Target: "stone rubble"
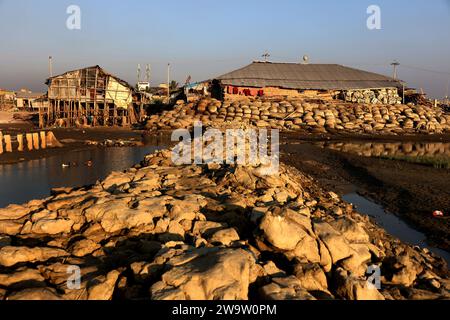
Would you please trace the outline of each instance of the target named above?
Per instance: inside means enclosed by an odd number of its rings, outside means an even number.
[[[319,299],[387,299],[450,299],[450,284],[447,266],[444,260],[425,250],[407,245],[392,237],[333,193],[322,190],[309,178],[282,163],[279,173],[273,176],[260,175],[261,167],[225,165],[171,165],[171,150],[165,150],[146,157],[143,163],[126,171],[112,173],[104,180],[92,186],[76,189],[57,189],[51,197],[0,209],[0,298],[9,300],[54,299],[84,300],[161,299],[273,300],[282,299],[312,300]],[[379,290],[368,285],[366,271],[375,264],[381,271],[381,286]],[[81,277],[79,287],[73,287],[73,269],[78,266]]]
[[[147,122],[147,129],[154,131],[193,127],[195,122],[200,121],[206,126],[211,126],[216,128],[237,126],[244,124],[260,128],[275,128],[285,130],[305,130],[312,133],[338,133],[336,132],[375,134],[404,134],[415,133],[436,134],[450,132],[450,114],[439,107],[434,107],[418,105],[403,105],[399,104],[391,105],[377,105],[357,103],[346,104],[326,103],[321,104],[305,102],[301,100],[289,99],[277,101],[261,99],[242,98],[238,100],[227,100],[223,102],[213,99],[205,98],[197,102],[186,103],[179,101],[175,108],[150,117]]]

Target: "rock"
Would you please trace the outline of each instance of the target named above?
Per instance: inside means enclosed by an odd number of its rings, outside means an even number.
[[[44,248],[38,248],[16,247],[9,246],[0,248],[0,265],[7,267],[15,266],[13,265],[24,262],[29,262],[33,263],[39,261],[46,261],[52,258],[63,257],[70,255],[65,251],[60,249]]]
[[[227,227],[227,225],[223,223],[214,222],[208,221],[196,221],[193,228],[193,234],[196,235],[200,235],[208,237],[218,231],[223,229]]]
[[[290,209],[285,209],[278,214],[269,213],[265,215],[260,224],[260,228],[264,233],[265,238],[274,246],[282,250],[292,250],[296,249],[296,254],[303,256],[310,257],[314,260],[318,260],[319,256],[316,241],[309,235],[312,234],[311,221],[310,219]]]
[[[109,233],[113,233],[125,229],[130,229],[145,225],[153,226],[153,215],[148,211],[140,206],[136,209],[132,209],[128,207],[128,204],[122,201],[110,201],[106,203],[96,205],[88,209],[86,215],[95,221],[99,222],[104,230]]]
[[[120,172],[113,172],[103,181],[102,186],[105,190],[110,191],[110,192],[115,190],[116,188],[128,183],[130,183],[132,179],[131,178],[129,174]]]
[[[334,277],[336,289],[336,293],[343,299],[352,300],[385,300],[384,296],[374,287],[369,285],[369,283],[365,280],[359,279],[352,276],[346,271],[342,268],[338,268],[334,273]]]
[[[88,300],[111,300],[113,295],[116,284],[120,274],[120,271],[114,270],[110,272],[105,276],[98,277],[91,282],[94,284],[88,287]]]
[[[307,233],[302,226],[295,221],[283,214],[279,215],[275,215],[271,213],[267,213],[261,221],[260,228],[264,233],[264,235],[269,242],[276,247],[282,250],[294,250],[299,242],[303,239],[309,235]]]
[[[26,287],[31,285],[35,287],[41,285],[39,286],[45,285],[45,279],[38,270],[30,269],[23,269],[11,274],[0,274],[0,286],[7,287],[12,287],[15,289],[27,288]]]
[[[354,254],[354,250],[350,246],[344,236],[337,231],[329,224],[325,222],[324,222],[314,224],[314,229],[319,238],[322,240],[329,252],[332,259],[333,264],[335,264],[339,261],[349,257]]]
[[[358,276],[362,276],[366,273],[367,269],[367,264],[371,259],[371,254],[369,249],[367,245],[363,244],[350,244],[350,246],[354,252],[350,257],[345,259],[341,261],[341,266],[348,271],[350,271],[354,275]]]
[[[0,220],[0,234],[13,236],[19,234],[22,228],[23,224],[15,221],[9,220]]]
[[[32,227],[31,232],[37,234],[44,234],[53,235],[63,233],[70,233],[72,226],[74,223],[73,221],[65,219],[61,219],[51,220],[42,219],[34,223]]]
[[[354,221],[347,218],[340,218],[330,223],[333,228],[337,230],[351,243],[368,243],[370,239],[369,240],[369,236],[364,229],[359,224]]]
[[[171,300],[175,299],[200,300],[248,300],[248,290],[250,283],[252,266],[255,264],[255,259],[250,253],[241,249],[209,249],[204,251],[202,255],[188,259],[184,264],[179,264],[166,273],[162,275],[162,280],[151,287],[151,297],[155,300]]]
[[[267,275],[275,278],[282,277],[286,277],[286,273],[282,270],[277,267],[274,262],[270,261],[263,266],[264,271]]]
[[[0,221],[5,220],[17,220],[22,218],[29,214],[31,212],[30,208],[19,205],[12,204],[5,208],[0,209]]]
[[[235,229],[233,228],[228,228],[230,229],[226,229],[220,230],[214,233],[209,240],[210,240],[211,243],[218,243],[222,244],[226,246],[230,245],[232,242],[240,240],[239,235]]]
[[[0,235],[0,248],[7,246],[10,246],[11,244],[11,238],[8,236]]]
[[[408,287],[412,286],[417,278],[418,274],[422,273],[423,268],[419,264],[418,262],[414,261],[412,257],[405,251],[403,254],[396,256],[392,262],[388,263],[389,269],[394,269],[393,274],[390,282],[397,285],[402,285]]]
[[[43,301],[58,300],[62,300],[62,298],[58,295],[54,289],[48,288],[31,288],[20,291],[12,293],[13,294],[8,295],[7,300],[15,300],[36,301]]]
[[[176,201],[171,203],[171,206],[169,214],[170,219],[174,221],[179,222],[183,220],[189,220],[191,221],[195,219],[196,215],[200,210],[200,205],[196,202],[180,201]]]
[[[299,281],[300,286],[308,291],[321,291],[328,292],[328,285],[326,276],[324,272],[321,267],[317,264],[297,264],[294,269],[294,274]]]
[[[283,278],[274,278],[271,283],[261,288],[260,291],[261,298],[264,300],[317,300],[302,287],[300,281],[294,276]]]
[[[102,247],[97,243],[92,240],[88,239],[84,239],[77,242],[73,245],[71,249],[72,255],[76,256],[77,257],[84,257],[91,254],[95,251]]]
[[[140,283],[145,283],[149,282],[159,274],[159,272],[163,270],[164,266],[156,263],[140,262],[136,262],[130,265],[130,267],[133,273],[134,277],[135,280]]]

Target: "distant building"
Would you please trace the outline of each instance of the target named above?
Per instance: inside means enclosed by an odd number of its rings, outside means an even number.
[[[25,109],[31,111],[34,109],[38,109],[41,105],[41,103],[37,100],[41,99],[41,101],[44,94],[45,93],[39,92],[34,92],[24,89],[19,90],[21,91],[16,92],[16,105],[18,109]]]
[[[47,115],[47,124],[51,124],[60,119],[64,120],[67,126],[79,124],[88,125],[113,125],[119,122],[123,124],[129,121],[133,123],[137,121],[133,106],[133,100],[134,88],[127,82],[107,72],[98,65],[90,67],[70,71],[60,75],[49,78],[46,82],[48,86],[48,97],[50,105],[49,111]]]
[[[14,91],[7,90],[3,89],[0,89],[0,110],[8,110],[15,107],[15,101],[16,95]]]
[[[242,68],[223,75],[216,78],[220,83],[226,94],[231,95],[262,96],[278,96],[319,97],[331,99],[344,96],[347,92],[360,91],[371,91],[369,90],[388,92],[394,96],[398,97],[397,93],[398,89],[402,88],[402,82],[386,76],[374,73],[334,64],[311,64],[289,63],[255,62]]]
[[[148,82],[138,82],[137,84],[137,88],[139,92],[146,92],[150,90],[150,83]]]

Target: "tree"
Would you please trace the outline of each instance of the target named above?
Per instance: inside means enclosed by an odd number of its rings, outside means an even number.
[[[170,89],[171,91],[175,90],[179,87],[179,83],[174,80],[172,80],[170,84]]]

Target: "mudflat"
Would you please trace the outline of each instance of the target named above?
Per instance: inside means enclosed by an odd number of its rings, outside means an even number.
[[[283,162],[293,166],[316,180],[323,186],[328,189],[334,190],[341,195],[355,189],[363,195],[370,198],[383,206],[389,211],[401,217],[426,234],[430,243],[448,251],[450,247],[450,240],[448,236],[450,232],[450,221],[449,217],[436,218],[431,214],[437,209],[446,213],[450,212],[450,169],[438,168],[391,159],[386,159],[371,157],[364,157],[349,153],[319,147],[313,143],[317,138],[310,139],[292,134],[285,134],[282,139],[281,156]],[[404,141],[428,141],[449,142],[450,138],[447,134],[438,136],[409,136],[387,137],[366,137],[367,141],[387,140]],[[348,136],[340,136],[338,140],[347,141],[354,141],[354,137]],[[358,140],[365,139],[359,135]]]

